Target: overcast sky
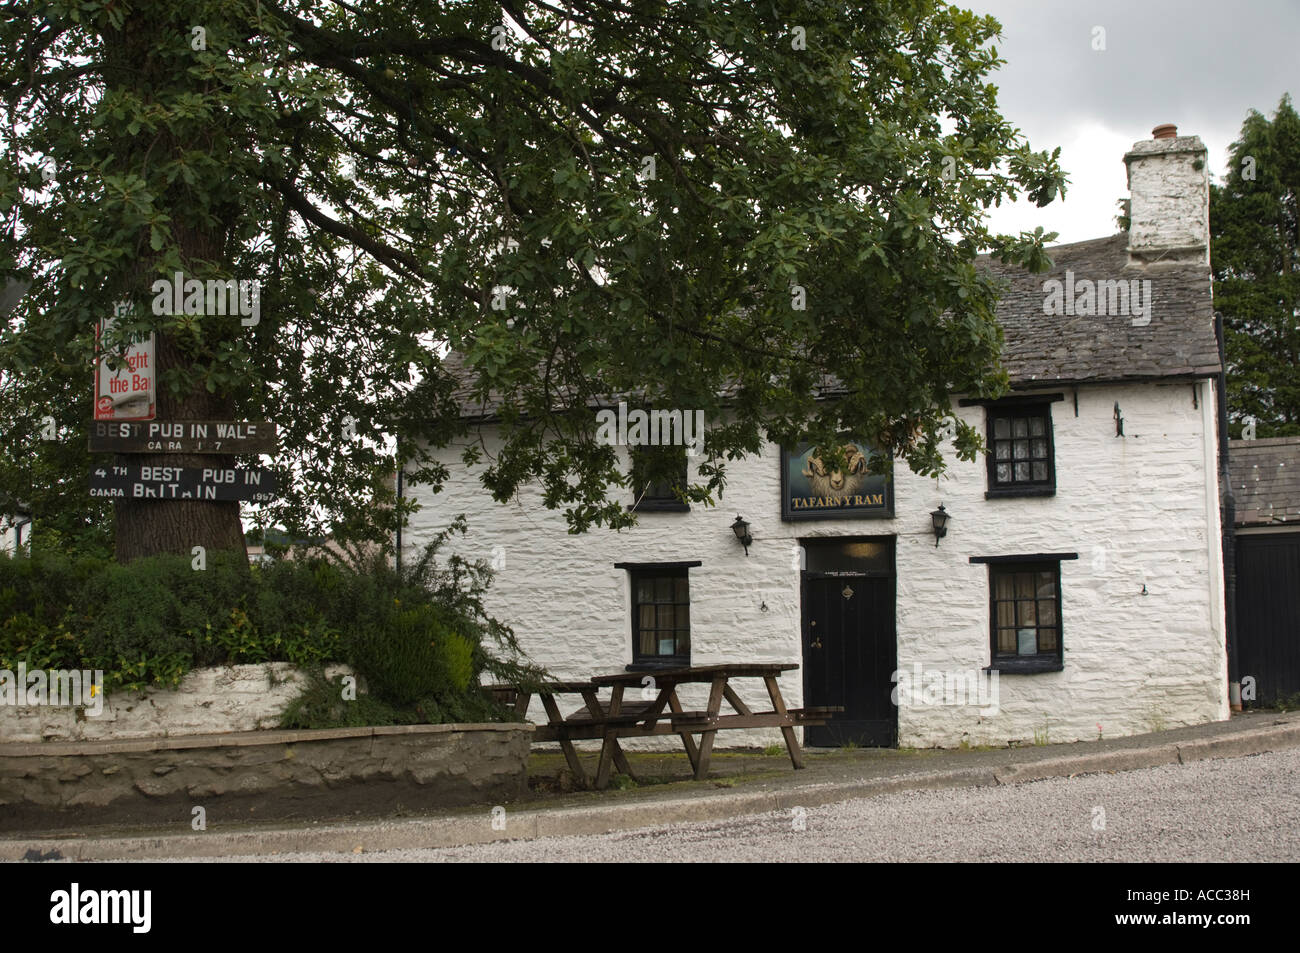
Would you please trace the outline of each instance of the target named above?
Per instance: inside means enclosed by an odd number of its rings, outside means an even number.
[[[1180,135],[1198,135],[1207,146],[1212,181],[1221,182],[1228,150],[1250,108],[1271,117],[1284,92],[1300,101],[1300,0],[957,0],[959,6],[995,16],[1003,26],[1003,38],[994,44],[1005,65],[993,75],[1003,116],[1022,131],[1034,150],[1062,148],[1060,160],[1070,179],[1066,197],[1040,210],[1027,201],[990,210],[993,230],[1013,233],[1038,226],[1060,233],[1060,243],[1113,235],[1117,199],[1128,196],[1123,155],[1136,140],[1149,139],[1154,125],[1174,122]],[[1093,50],[1095,27],[1104,28],[1105,50]]]

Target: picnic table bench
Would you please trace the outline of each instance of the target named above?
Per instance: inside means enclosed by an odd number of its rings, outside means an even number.
[[[780,727],[794,768],[803,768],[802,754],[793,729],[798,726],[823,725],[840,707],[786,709],[777,681],[779,674],[799,667],[794,663],[724,663],[681,668],[617,673],[580,681],[546,683],[537,689],[549,720],[534,733],[535,742],[558,741],[571,771],[582,786],[589,784],[572,742],[576,740],[602,740],[602,749],[594,787],[607,788],[613,767],[632,777],[636,777],[619,743],[620,738],[679,734],[698,781],[707,777],[714,740],[718,731]],[[736,693],[729,682],[737,678],[763,678],[773,707],[771,711],[753,712]],[[678,684],[709,683],[710,693],[705,710],[684,711],[676,692]],[[556,697],[569,694],[581,695],[585,706],[567,717],[562,716]],[[515,691],[514,710],[525,718],[532,692]],[[625,699],[626,688],[643,686],[641,701]],[[489,688],[503,700],[513,690],[508,685]],[[607,687],[612,691],[608,701],[600,700],[598,692]],[[720,707],[725,699],[736,714],[724,714]]]

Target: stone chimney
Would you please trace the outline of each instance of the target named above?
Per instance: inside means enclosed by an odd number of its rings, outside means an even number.
[[[1136,142],[1125,156],[1130,194],[1129,263],[1137,265],[1160,263],[1209,265],[1209,178],[1206,148],[1198,136],[1178,136],[1175,125],[1163,124],[1153,128],[1153,139]]]

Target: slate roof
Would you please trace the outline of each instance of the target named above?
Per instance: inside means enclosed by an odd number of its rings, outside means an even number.
[[[1062,384],[1207,377],[1219,373],[1220,364],[1214,328],[1210,275],[1208,266],[1164,265],[1131,266],[1128,261],[1128,233],[1047,248],[1054,265],[1049,271],[1036,275],[981,255],[976,264],[1003,279],[1006,284],[996,312],[1005,333],[1003,357],[1013,388],[1021,389]],[[1068,270],[1076,281],[1149,280],[1152,303],[1149,322],[1135,327],[1132,316],[1045,315],[1046,282],[1055,279],[1064,283]],[[465,418],[491,419],[500,404],[497,395],[485,403],[471,398],[470,375],[460,355],[453,352],[445,356],[442,369],[456,381],[454,392]]]
[[[441,358],[441,372],[451,379],[453,397],[460,409],[460,418],[486,421],[492,419],[500,408],[501,400],[498,392],[493,391],[485,402],[474,395],[473,372],[465,363],[464,355],[457,351],[451,350]]]
[[[1054,263],[1050,271],[1035,275],[981,255],[980,264],[1009,283],[996,312],[1005,332],[1004,361],[1013,385],[1018,388],[1054,383],[1141,380],[1173,377],[1202,378],[1220,372],[1208,266],[1129,266],[1127,250],[1128,233],[1119,233],[1110,237],[1056,246],[1047,250]],[[1065,283],[1067,270],[1073,273],[1074,281],[1149,280],[1153,305],[1148,324],[1134,327],[1131,316],[1044,315],[1045,282],[1052,279]]]
[[[1283,523],[1300,523],[1300,436],[1249,440],[1231,440],[1229,448],[1229,470],[1235,502],[1235,525],[1240,526],[1276,526]]]

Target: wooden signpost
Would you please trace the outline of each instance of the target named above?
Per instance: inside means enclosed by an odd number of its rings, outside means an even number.
[[[119,499],[138,499],[269,502],[275,497],[275,475],[265,468],[252,468],[147,466],[133,464],[96,466],[91,470],[90,491],[91,496]]]
[[[163,452],[213,454],[274,453],[277,447],[277,430],[275,424],[264,421],[154,421],[135,422],[115,421],[95,421],[90,424],[89,450],[93,452],[116,453],[154,453]]]
[[[132,342],[125,355],[100,355],[96,368],[94,415],[88,434],[88,450],[94,454],[217,454],[226,455],[273,453],[277,450],[277,425],[266,421],[156,420],[155,336],[151,333]],[[90,477],[90,496],[123,499],[271,502],[276,492],[274,472],[263,468],[114,464],[93,465]],[[105,336],[114,323],[130,315],[131,304],[122,301],[115,308],[113,317],[99,323],[97,341]],[[25,288],[15,289],[11,283],[3,288],[5,303],[16,291],[19,296]]]
[[[89,495],[114,499],[131,499],[271,502],[275,498],[276,484],[273,472],[265,468],[200,467],[130,464],[105,464],[92,467]],[[277,425],[266,421],[109,421],[98,420],[90,422],[89,451],[97,453],[140,453],[247,454],[274,453],[277,447]]]

